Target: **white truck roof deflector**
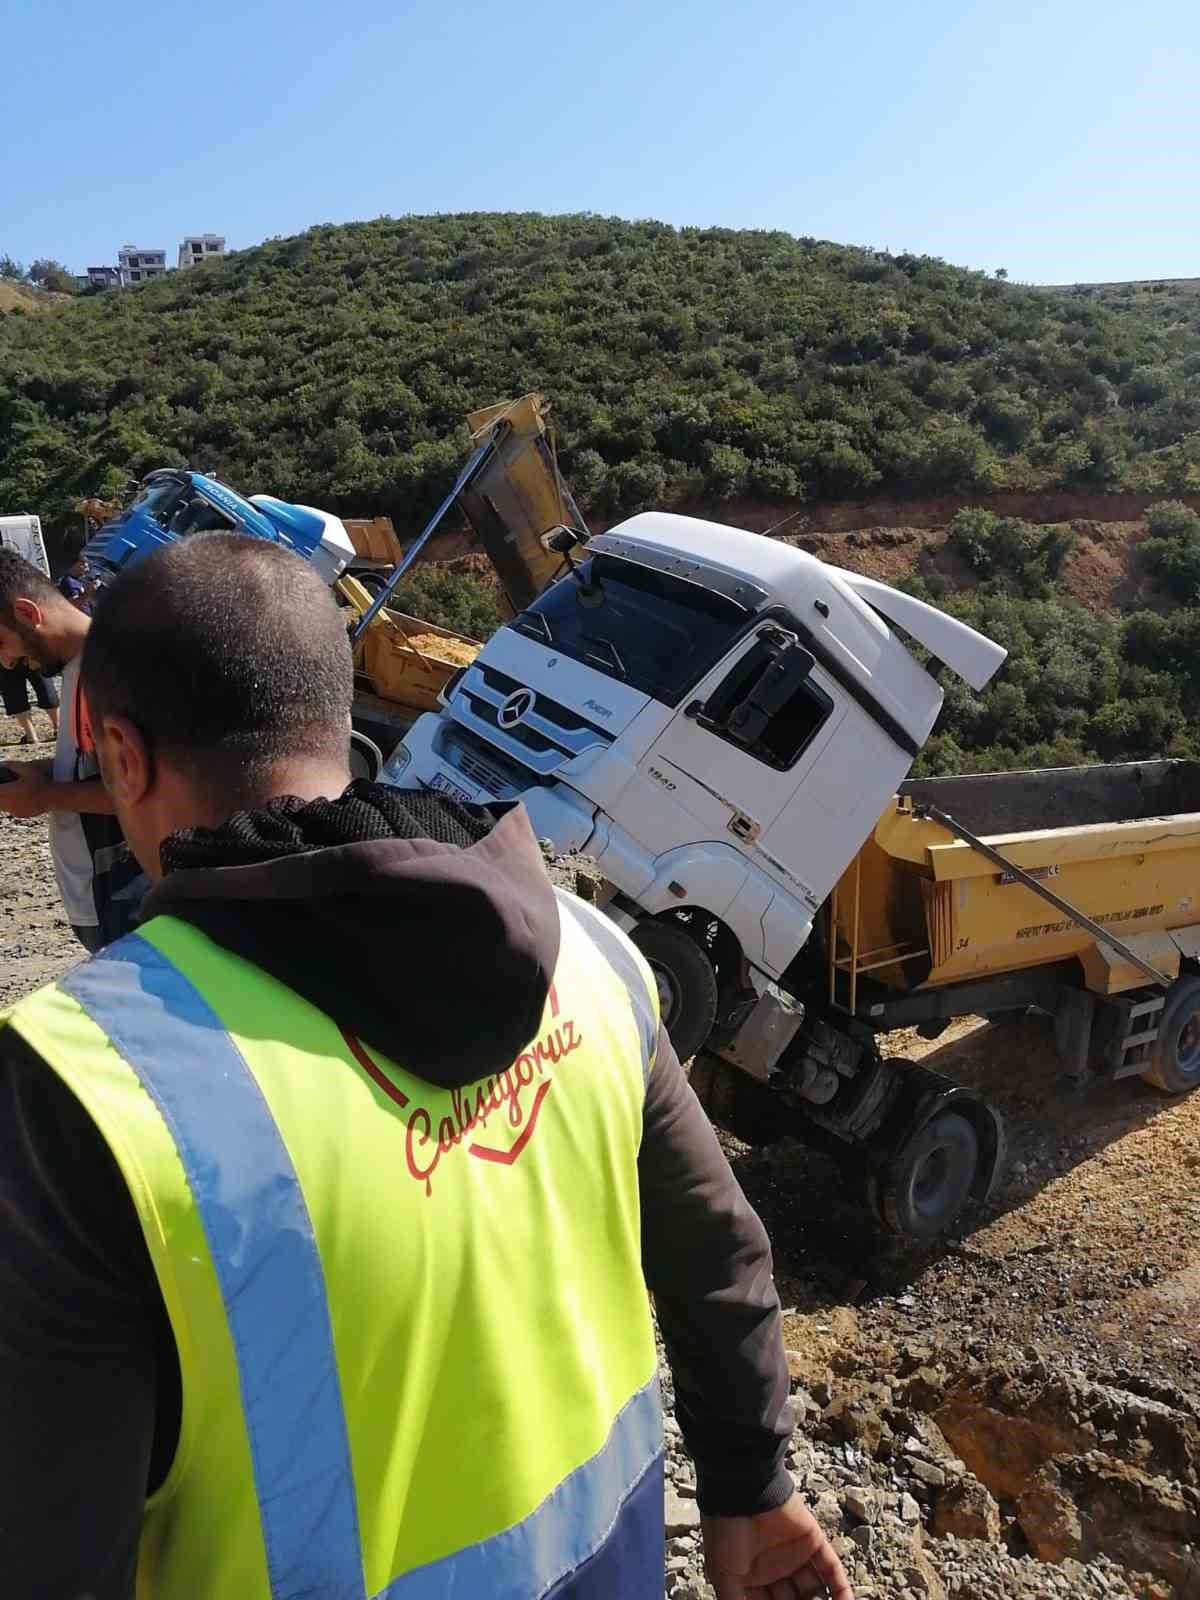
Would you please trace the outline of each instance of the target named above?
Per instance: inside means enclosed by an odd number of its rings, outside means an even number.
[[[914,597],[876,580],[839,568],[839,576],[862,600],[905,631],[977,691],[984,688],[1006,658],[1007,650],[962,622]]]

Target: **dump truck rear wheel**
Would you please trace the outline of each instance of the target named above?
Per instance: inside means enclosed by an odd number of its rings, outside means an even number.
[[[1166,1094],[1179,1095],[1200,1088],[1200,977],[1188,974],[1178,978],[1168,991],[1157,1034],[1152,1049],[1149,1068],[1142,1075],[1144,1081]]]
[[[969,1118],[951,1108],[931,1117],[876,1176],[877,1208],[891,1231],[914,1239],[929,1239],[946,1230],[960,1213],[975,1186],[980,1158],[979,1138]]]
[[[715,971],[707,955],[681,927],[662,922],[648,921],[638,924],[630,935],[651,968],[658,986],[662,1021],[680,1060],[685,1062],[695,1055],[709,1037],[717,1015],[718,987]]]

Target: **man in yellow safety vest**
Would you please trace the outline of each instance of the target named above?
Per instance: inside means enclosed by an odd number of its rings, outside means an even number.
[[[482,811],[348,779],[352,657],[339,609],[309,566],[273,545],[217,533],[163,548],[120,577],[98,607],[81,666],[88,726],[124,835],[153,884],[139,930],[12,1008],[0,1027],[0,1542],[4,1600],[195,1600],[646,1600],[663,1593],[662,1432],[649,1286],[674,1374],[678,1423],[694,1456],[709,1571],[720,1599],[851,1594],[840,1565],[782,1465],[792,1423],[769,1249],[660,1028],[654,984],[636,949],[600,913],[552,887],[522,807]]]

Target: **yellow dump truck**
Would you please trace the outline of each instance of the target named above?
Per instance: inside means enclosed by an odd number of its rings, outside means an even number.
[[[1182,809],[1200,801],[1191,763],[1158,762],[909,782],[837,887],[831,910],[836,932],[832,990],[855,1012],[860,979],[870,974],[891,994],[931,990],[1072,961],[1078,964],[1085,988],[1098,996],[1113,996],[1145,985],[1152,972],[1174,981],[1183,962],[1200,956],[1200,861],[1196,814]],[[1082,921],[1044,897],[1046,888],[1088,920]]]
[[[557,530],[573,530],[587,538],[587,526],[559,470],[548,420],[549,408],[543,396],[535,393],[473,413],[468,419],[473,443],[484,453],[479,465],[466,479],[459,493],[460,506],[498,575],[505,600],[501,608],[511,616],[527,607],[564,569],[563,555],[548,542]]]
[[[947,1226],[969,1194],[986,1195],[1002,1163],[1002,1120],[985,1099],[924,1067],[880,1055],[879,1036],[906,1027],[933,1039],[957,1016],[985,1015],[994,1020],[1034,1009],[1053,1019],[1060,1056],[1077,1083],[1140,1076],[1164,1094],[1182,1094],[1200,1087],[1200,762],[1150,762],[906,781],[825,902],[787,985],[803,1016],[792,1045],[766,1080],[747,1076],[744,1046],[723,1050],[717,1038],[693,1068],[693,1082],[714,1118],[758,1143],[789,1132],[855,1159],[878,1217],[902,1235],[929,1236]],[[947,1135],[932,1164],[925,1146],[931,1124]],[[962,1134],[961,1152],[947,1132]]]

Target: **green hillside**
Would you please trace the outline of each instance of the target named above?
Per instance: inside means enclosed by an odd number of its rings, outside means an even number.
[[[773,233],[671,227],[590,217],[478,214],[326,226],[136,288],[81,297],[47,315],[0,312],[0,507],[37,509],[51,527],[62,526],[77,495],[109,493],[153,466],[186,462],[218,472],[238,487],[411,523],[443,492],[462,457],[467,410],[535,387],[552,396],[566,470],[585,505],[608,512],[687,498],[820,499],[878,489],[906,493],[1071,486],[1176,494],[1200,490],[1200,288],[1186,285],[1059,291],[1026,289],[924,258],[885,255]]]

